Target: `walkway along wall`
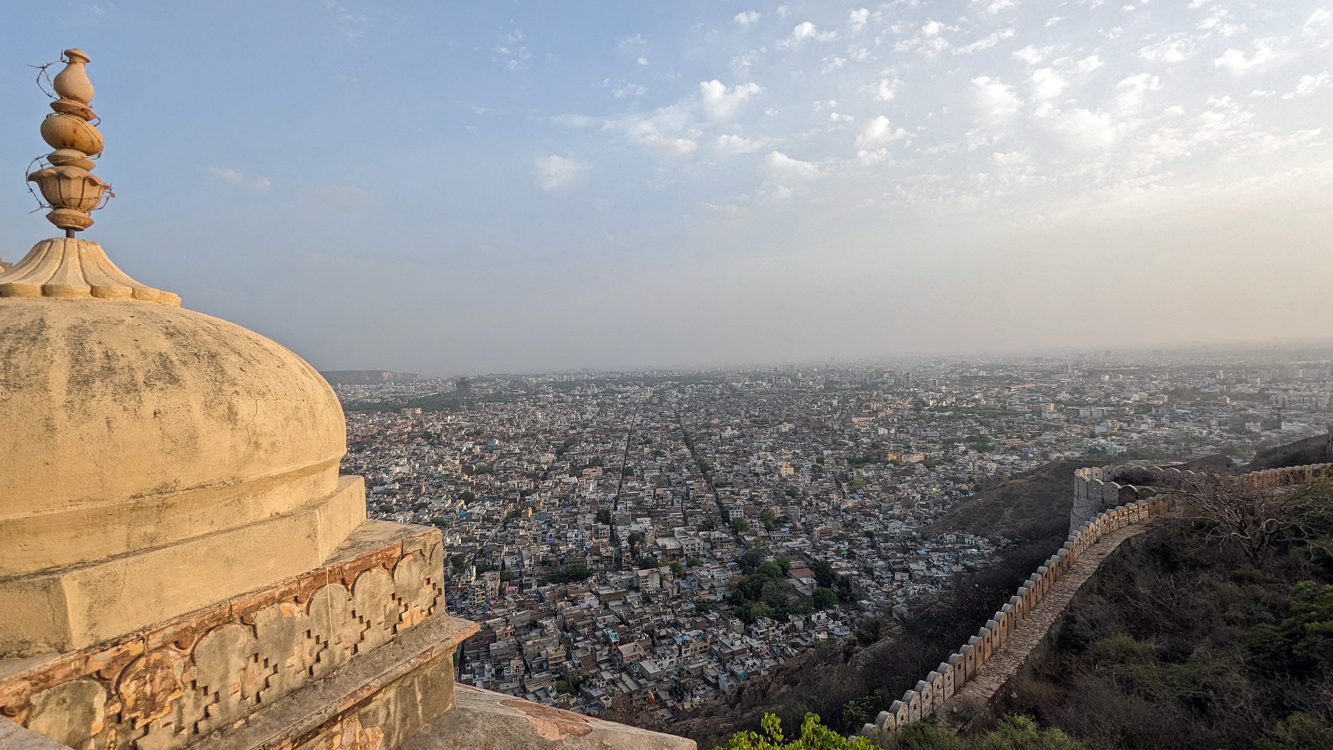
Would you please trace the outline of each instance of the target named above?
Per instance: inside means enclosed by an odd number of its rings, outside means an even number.
[[[1121,502],[1095,512],[1072,531],[1064,545],[1030,576],[1027,582],[964,644],[877,717],[874,723],[864,725],[861,734],[872,738],[887,733],[896,733],[901,727],[929,716],[976,675],[978,671],[1021,627],[1054,585],[1090,547],[1107,535],[1133,524],[1145,523],[1174,511],[1178,502],[1174,493],[1167,491],[1146,498]],[[1076,471],[1074,511],[1090,512],[1102,504],[1141,494],[1143,487],[1117,483],[1118,469],[1096,467]],[[1305,466],[1261,471],[1243,475],[1240,479],[1246,486],[1257,489],[1268,489],[1302,483],[1333,475],[1333,464],[1316,464]],[[1169,487],[1185,485],[1195,474],[1177,469],[1153,467],[1145,470],[1151,473],[1152,484]]]

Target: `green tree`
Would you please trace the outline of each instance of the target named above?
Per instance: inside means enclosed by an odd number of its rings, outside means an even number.
[[[585,580],[592,575],[592,571],[585,565],[576,563],[551,572],[548,576],[548,581],[555,583],[565,583]]]
[[[867,739],[860,737],[846,738],[819,723],[819,717],[809,712],[803,721],[799,736],[790,742],[785,742],[780,720],[774,714],[765,714],[761,722],[761,732],[746,731],[734,734],[720,750],[871,750],[872,746]]]
[[[1318,676],[1333,672],[1333,586],[1322,586],[1312,581],[1302,581],[1292,588],[1289,609],[1291,615],[1277,625],[1259,624],[1252,629],[1247,644],[1250,666],[1264,674],[1284,673],[1307,677]]]
[[[837,605],[837,596],[831,589],[824,587],[817,587],[813,593],[813,604],[818,609],[826,609]]]
[[[767,556],[765,550],[756,548],[745,551],[735,559],[743,572],[747,573],[751,573],[758,569],[764,562]]]
[[[686,574],[686,569],[684,565],[678,562],[672,562],[670,565],[671,574],[677,578],[684,578]]]
[[[603,508],[596,511],[595,519],[597,523],[610,526],[612,522],[612,517],[610,509]]]
[[[816,562],[812,570],[817,586],[831,589],[834,585],[837,577],[831,565],[828,561],[821,560]]]
[[[749,522],[744,518],[738,517],[731,520],[730,525],[733,531],[737,534],[742,534],[749,530],[750,526]]]

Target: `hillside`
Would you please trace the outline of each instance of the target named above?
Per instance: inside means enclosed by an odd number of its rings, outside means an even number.
[[[961,531],[989,537],[1030,540],[1067,536],[1072,500],[1074,470],[1096,465],[1090,462],[1060,461],[1046,464],[1028,472],[985,488],[973,498],[958,505],[935,522],[927,531],[928,536],[953,531]]]
[[[1257,452],[1247,469],[1252,471],[1328,462],[1328,441],[1327,435],[1317,435],[1306,439],[1278,446]]]
[[[1129,748],[1260,748],[1266,750],[1333,747],[1333,585],[1333,483],[1310,484],[1285,501],[1264,500],[1253,504],[1273,520],[1272,527],[1291,529],[1255,550],[1234,539],[1220,540],[1209,521],[1178,521],[1120,549],[1099,571],[1088,590],[1071,606],[1054,654],[1032,679],[1015,679],[998,711],[1034,715],[1043,725],[1058,727],[1095,750]]]

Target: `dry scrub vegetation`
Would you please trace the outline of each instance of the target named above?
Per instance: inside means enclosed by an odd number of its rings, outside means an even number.
[[[1232,480],[1208,479],[1186,487],[1194,517],[1154,531],[1126,545],[1104,565],[1069,613],[1054,655],[1032,680],[1016,680],[1003,710],[1033,716],[1044,726],[1060,728],[1092,749],[1151,748],[1261,748],[1265,750],[1333,747],[1333,586],[1333,482],[1317,482],[1286,490],[1249,493]]]

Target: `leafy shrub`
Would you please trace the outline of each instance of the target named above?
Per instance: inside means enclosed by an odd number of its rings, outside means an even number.
[[[871,750],[872,746],[866,738],[858,737],[849,739],[820,724],[819,717],[814,714],[806,714],[798,738],[785,743],[780,721],[774,714],[766,714],[761,721],[761,732],[746,731],[735,733],[720,750]]]
[[[1269,674],[1282,673],[1305,677],[1326,675],[1333,664],[1333,586],[1321,586],[1312,581],[1301,581],[1291,589],[1290,616],[1277,625],[1261,624],[1254,627],[1247,642],[1250,666],[1262,673]]]
[[[1318,719],[1301,712],[1295,712],[1283,721],[1278,723],[1259,743],[1259,750],[1323,750],[1333,746],[1333,734]]]

